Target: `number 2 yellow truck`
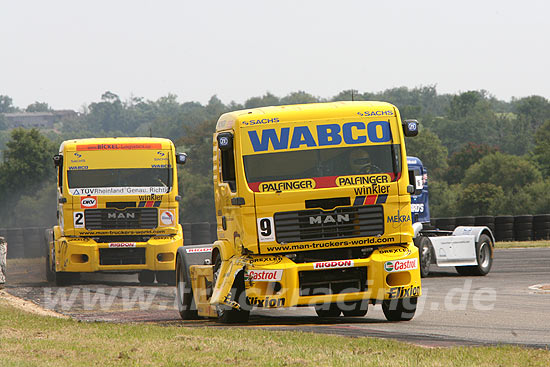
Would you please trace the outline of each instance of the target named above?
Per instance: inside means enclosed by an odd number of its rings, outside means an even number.
[[[182,229],[178,221],[178,187],[176,164],[184,164],[186,156],[182,153],[176,154],[173,143],[169,139],[151,138],[96,138],[64,141],[54,159],[57,174],[58,224],[46,232],[46,272],[48,280],[61,286],[77,279],[80,273],[102,272],[123,273],[137,273],[141,283],[152,283],[156,280],[160,283],[175,283],[175,252],[183,243]]]
[[[223,322],[245,322],[253,307],[265,309],[312,305],[320,317],[365,316],[369,304],[381,304],[387,320],[410,320],[414,315],[421,288],[417,249],[414,245],[411,215],[411,193],[415,192],[414,181],[409,180],[404,137],[417,135],[416,120],[401,121],[397,107],[381,102],[337,102],[260,108],[226,113],[219,118],[213,140],[213,174],[218,240],[211,244],[179,247],[176,260],[177,301],[181,318],[216,317]]]

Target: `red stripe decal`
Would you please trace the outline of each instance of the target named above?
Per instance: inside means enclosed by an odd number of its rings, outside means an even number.
[[[375,204],[377,197],[377,195],[368,195],[365,200],[365,205],[370,205]]]

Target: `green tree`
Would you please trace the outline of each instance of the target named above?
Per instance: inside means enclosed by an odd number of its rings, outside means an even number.
[[[490,154],[494,153],[499,150],[494,147],[484,144],[467,143],[458,151],[452,154],[449,159],[449,163],[445,178],[449,184],[454,184],[458,183],[462,180],[467,169],[471,166],[476,163],[482,158]]]
[[[447,150],[441,143],[439,137],[428,129],[422,129],[419,134],[415,137],[406,138],[406,149],[408,155],[419,157],[430,173],[430,176],[436,179],[442,179],[447,169]]]
[[[310,94],[303,91],[299,91],[297,92],[293,92],[286,96],[280,99],[280,104],[283,105],[302,104],[311,103],[315,103],[320,102],[320,99]]]
[[[534,95],[517,100],[513,101],[514,112],[521,116],[525,117],[530,124],[533,129],[538,129],[546,120],[550,119],[550,102],[546,98],[539,96]]]
[[[524,189],[526,186],[542,180],[541,174],[534,164],[523,158],[498,152],[486,156],[466,170],[464,180],[461,182],[465,185],[488,183],[501,187],[507,194],[518,192]]]
[[[445,181],[429,180],[430,214],[432,218],[454,216],[458,214],[457,202],[462,190],[459,185],[455,185],[449,186]]]
[[[10,96],[0,95],[0,113],[9,113],[16,112],[17,108],[12,105],[13,101],[12,102],[12,98],[8,97]]]
[[[16,205],[22,195],[28,195],[36,194],[43,185],[49,182],[53,184],[55,177],[53,165],[51,158],[57,150],[56,146],[36,129],[27,130],[19,128],[12,131],[10,141],[6,144],[6,148],[4,152],[4,161],[0,166],[0,201],[3,207],[1,214],[3,221],[7,226],[14,225],[16,217],[15,212]],[[37,211],[34,215],[38,217],[42,214]]]
[[[280,105],[281,103],[279,98],[272,94],[268,92],[263,96],[259,97],[253,97],[245,101],[244,107],[247,109],[252,108],[270,106]]]
[[[24,110],[27,112],[47,112],[52,111],[51,107],[48,104],[44,102],[39,102],[37,101],[32,104],[28,105],[26,109]]]
[[[483,183],[479,184],[471,184],[463,188],[459,200],[458,199],[459,214],[462,215],[474,216],[479,215],[493,215],[499,212],[501,204],[506,200],[506,197],[504,191],[501,187],[490,183]]]
[[[545,178],[550,178],[550,118],[538,129],[535,135],[535,146],[532,153],[532,159],[536,162]]]

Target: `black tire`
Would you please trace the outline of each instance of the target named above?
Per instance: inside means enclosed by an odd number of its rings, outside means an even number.
[[[504,231],[502,232],[495,232],[496,241],[500,241],[498,242],[505,241],[513,241],[514,238],[513,231]]]
[[[492,260],[493,249],[493,245],[491,240],[489,236],[483,233],[476,244],[476,249],[477,265],[471,266],[460,266],[455,267],[457,271],[460,275],[475,276],[484,276],[488,274],[492,266],[493,258]]]
[[[514,228],[514,224],[512,223],[503,223],[501,224],[495,224],[495,231],[512,231]]]
[[[417,297],[413,298],[409,298],[388,300],[384,300],[382,304],[383,313],[388,321],[410,321],[414,316],[416,311],[417,301]]]
[[[546,240],[550,238],[550,230],[542,230],[538,231],[535,231],[534,234],[534,239],[537,240]]]
[[[533,229],[536,230],[546,230],[550,229],[550,222],[540,222],[538,223],[533,223]]]
[[[458,226],[474,226],[475,224],[475,217],[471,216],[466,216],[464,217],[457,217],[455,220],[455,225]]]
[[[54,277],[53,282],[54,282],[56,286],[68,286],[79,278],[79,274],[78,273],[66,272],[58,272],[54,271],[53,274]]]
[[[155,279],[155,274],[153,271],[149,270],[142,270],[138,275],[138,279],[141,285],[149,285],[154,283]]]
[[[518,232],[521,231],[529,231],[533,229],[533,225],[534,224],[525,222],[526,223],[520,222],[521,223],[516,223],[514,226],[514,230]]]
[[[189,279],[185,268],[180,256],[177,256],[176,263],[176,300],[180,317],[184,320],[191,320],[198,319],[198,314],[195,303],[191,283]]]
[[[342,310],[342,314],[346,317],[363,317],[367,314],[368,310],[368,301],[364,300],[365,301],[361,301],[353,302],[355,303],[349,305],[345,303],[345,310]]]
[[[522,230],[514,232],[514,236],[517,241],[526,241],[531,240],[533,235],[533,231],[531,230]]]
[[[415,239],[414,243],[418,249],[419,253],[419,261],[421,277],[428,277],[430,270],[430,265],[432,262],[432,258],[433,251],[431,242],[429,238],[425,236],[420,236]]]
[[[321,317],[326,318],[330,318],[339,317],[342,311],[340,309],[336,303],[331,303],[329,304],[323,304],[317,305],[315,306],[315,310],[318,316]]]
[[[436,223],[436,227],[442,230],[454,230],[455,226],[455,218],[453,217],[450,217],[446,218],[441,218],[437,219]]]
[[[175,286],[176,284],[176,275],[175,271],[157,271],[156,274],[156,279],[158,283],[163,283],[171,286]]]
[[[533,218],[533,223],[550,223],[550,214],[541,214],[537,215],[534,215]]]
[[[238,302],[242,309],[235,309],[230,306],[222,304],[217,305],[216,309],[218,316],[218,320],[223,323],[244,323],[248,322],[250,312],[250,308],[246,301],[244,281],[244,275],[242,270],[236,277],[232,288],[229,295],[232,301]],[[221,266],[221,259],[219,255],[214,259],[214,268],[213,285],[215,287]]]
[[[517,215],[519,216],[514,216],[514,224],[523,223],[532,223],[533,221],[533,215]]]
[[[512,216],[496,216],[495,219],[495,223],[497,226],[497,228],[499,224],[512,223],[514,223],[514,217]]]
[[[50,258],[51,257],[49,248],[49,244],[48,244],[46,256],[45,267],[46,278],[48,282],[55,282],[55,275],[53,270],[52,269],[52,262]]]

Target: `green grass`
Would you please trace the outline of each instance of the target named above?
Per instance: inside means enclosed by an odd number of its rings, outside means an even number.
[[[56,366],[79,365],[110,366],[291,366],[507,366],[550,366],[550,351],[507,346],[483,347],[424,348],[394,341],[370,338],[354,338],[295,332],[268,331],[234,327],[220,328],[189,328],[178,325],[163,326],[143,324],[84,323],[75,321],[32,315],[11,307],[4,301],[0,299],[0,365],[5,366]]]
[[[499,249],[514,248],[535,248],[550,247],[550,241],[542,240],[538,241],[526,241],[496,242],[495,244],[495,248]]]

